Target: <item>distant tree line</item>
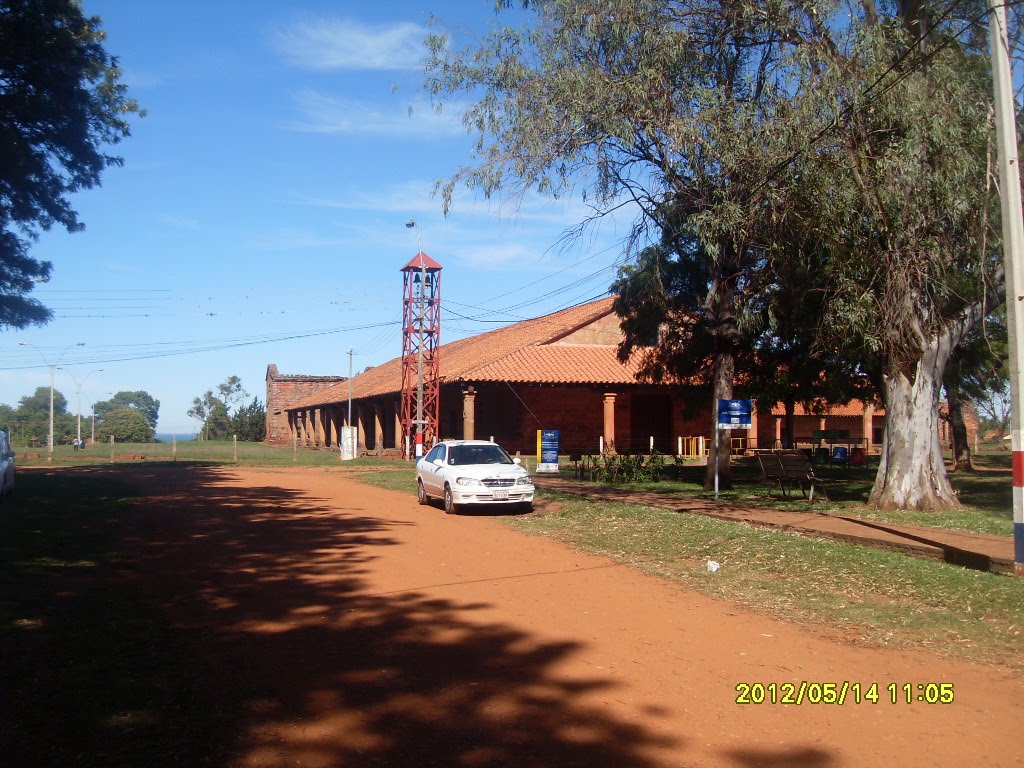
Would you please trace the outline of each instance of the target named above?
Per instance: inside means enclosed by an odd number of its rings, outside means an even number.
[[[81,415],[81,433],[83,441],[89,441],[95,432],[96,441],[107,442],[113,435],[115,442],[154,442],[160,403],[144,391],[120,391],[108,400],[95,403],[90,413]],[[0,403],[0,425],[7,430],[14,445],[25,447],[41,447],[47,444],[49,432],[50,404],[50,388],[40,387],[31,395],[21,398],[16,407]],[[67,398],[57,390],[53,391],[54,445],[71,444],[79,433],[79,416],[69,412]]]
[[[262,442],[266,435],[266,413],[265,406],[256,396],[247,406],[241,403],[248,396],[239,376],[230,376],[214,389],[207,390],[202,396],[194,398],[192,406],[187,412],[188,416],[200,422],[199,439],[204,440],[229,440],[236,436],[238,440],[252,442]]]

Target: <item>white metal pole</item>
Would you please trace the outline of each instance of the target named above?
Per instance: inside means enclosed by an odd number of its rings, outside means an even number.
[[[50,365],[50,390],[49,413],[48,459],[48,461],[52,461],[53,457],[54,412],[54,391],[55,365]]]
[[[1010,368],[1014,544],[1015,574],[1024,577],[1024,433],[1021,428],[1024,411],[1024,392],[1020,389],[1024,376],[1024,312],[1019,304],[1024,298],[1024,262],[1024,220],[1022,214],[1018,153],[1014,112],[1013,75],[1008,53],[1005,6],[994,0],[989,0],[989,31],[994,87],[1002,219]]]

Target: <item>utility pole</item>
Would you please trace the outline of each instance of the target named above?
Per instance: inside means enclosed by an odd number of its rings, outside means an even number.
[[[95,369],[89,372],[80,383],[75,375],[68,369],[63,368],[61,369],[69,374],[72,378],[75,384],[76,390],[77,404],[76,408],[77,414],[77,437],[79,446],[82,446],[81,435],[81,396],[82,390],[89,377],[94,373],[103,371],[105,369]],[[95,416],[93,412],[93,443],[95,440],[94,430],[95,424]]]
[[[71,347],[76,346],[85,346],[84,342],[73,343],[68,345],[61,353],[58,357],[55,362],[51,364],[41,350],[36,345],[26,342],[17,342],[21,346],[28,346],[34,348],[40,355],[50,370],[49,424],[48,441],[48,461],[52,462],[53,458],[54,424],[54,386],[55,372],[58,365]]]
[[[1005,7],[1002,0],[988,0],[990,48],[993,72],[1003,239],[1010,369],[1013,504],[1015,574],[1024,577],[1024,429],[1021,424],[1024,413],[1024,393],[1020,390],[1024,376],[1024,306],[1019,305],[1024,298],[1024,220],[1022,210],[1013,88],[1013,75],[1008,50]]]

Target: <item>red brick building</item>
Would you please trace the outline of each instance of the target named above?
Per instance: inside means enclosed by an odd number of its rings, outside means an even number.
[[[694,417],[685,416],[684,401],[694,398],[681,387],[637,383],[635,363],[617,361],[617,346],[623,337],[609,297],[597,301],[440,346],[441,409],[440,432],[442,438],[494,438],[509,450],[533,453],[538,429],[559,429],[562,453],[648,451],[652,446],[662,453],[702,455],[705,441],[711,438],[712,420],[709,409]],[[268,370],[268,442],[337,450],[340,428],[347,425],[349,382],[337,377],[280,376],[273,365]],[[351,378],[352,424],[357,427],[359,453],[400,456],[404,452],[399,421],[401,390],[401,358],[396,358]],[[847,430],[849,441],[869,448],[880,442],[885,412],[855,401],[818,416],[798,408],[795,434],[810,441],[817,430]],[[780,405],[768,416],[755,417],[751,430],[733,432],[737,447],[772,447],[781,441],[784,412]],[[309,387],[307,396],[297,396],[302,387]]]

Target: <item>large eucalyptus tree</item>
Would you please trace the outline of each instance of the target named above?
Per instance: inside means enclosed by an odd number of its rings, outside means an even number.
[[[874,366],[887,412],[881,464],[869,501],[883,508],[941,509],[958,505],[947,478],[938,436],[939,407],[944,371],[952,353],[994,306],[1003,291],[999,247],[998,201],[992,176],[994,164],[989,80],[984,51],[972,47],[980,14],[965,22],[961,10],[968,3],[906,4],[887,9],[865,1],[846,25],[823,25],[817,34],[818,45],[798,59],[799,93],[786,103],[786,118],[794,127],[832,116],[832,127],[814,136],[786,172],[776,175],[773,219],[802,227],[802,239],[825,255],[813,288],[822,296],[818,348],[842,347]],[[773,266],[784,281],[795,254],[777,252]]]

